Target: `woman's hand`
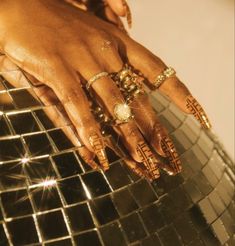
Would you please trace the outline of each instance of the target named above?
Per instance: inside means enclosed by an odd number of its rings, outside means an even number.
[[[27,0],[23,2],[19,0],[5,0],[0,3],[0,52],[4,54],[15,64],[35,78],[35,80],[51,88],[53,92],[62,104],[71,121],[76,128],[78,134],[88,151],[96,154],[103,168],[108,169],[108,161],[104,150],[105,146],[100,127],[91,112],[89,102],[83,88],[86,83],[95,75],[103,71],[111,73],[120,71],[127,62],[142,73],[149,80],[148,85],[151,87],[158,76],[166,69],[166,65],[158,58],[142,46],[134,41],[114,26],[68,4],[58,0]],[[161,164],[156,155],[150,149],[155,149],[159,155],[170,158],[170,162],[167,170],[173,174],[181,170],[179,159],[172,142],[158,120],[146,96],[146,94],[135,99],[131,105],[135,120],[131,120],[127,123],[113,127],[120,135],[123,142],[129,153],[136,162],[143,163],[143,167],[147,169],[153,178],[159,177],[159,169]],[[168,96],[185,112],[194,114],[206,128],[210,126],[203,110],[187,89],[176,76],[168,77],[159,89]],[[92,84],[91,92],[95,95],[95,99],[101,104],[110,117],[115,117],[114,111],[115,105],[124,103],[125,99],[114,81],[109,77],[103,77]]]

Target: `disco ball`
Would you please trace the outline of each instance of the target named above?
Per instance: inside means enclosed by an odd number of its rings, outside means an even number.
[[[234,189],[235,178],[234,165],[215,136],[209,131],[204,131],[192,117],[184,115],[176,106],[157,92],[151,96],[151,101],[161,121],[169,131],[179,153],[183,166],[183,172],[175,176],[169,176],[162,172],[160,178],[152,183],[138,177],[129,170],[121,159],[108,149],[108,156],[111,163],[109,171],[103,172],[93,171],[79,156],[77,151],[66,136],[64,132],[66,125],[55,126],[46,113],[48,108],[43,105],[30,86],[15,88],[8,82],[1,77],[0,82],[0,163],[0,245],[68,246],[72,245],[85,246],[123,246],[127,245],[138,246],[176,246],[235,245],[235,212]]]

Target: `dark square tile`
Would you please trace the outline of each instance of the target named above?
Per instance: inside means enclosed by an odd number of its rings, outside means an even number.
[[[62,180],[58,182],[59,187],[67,203],[70,204],[80,202],[86,200],[87,198],[86,194],[84,190],[81,182],[79,178],[77,177],[73,177],[75,178],[70,178]]]
[[[10,130],[7,124],[5,117],[1,115],[1,112],[0,114],[0,127],[1,125],[0,130],[0,137],[7,136],[11,135]],[[1,107],[0,109],[1,111]]]
[[[118,218],[119,217],[117,212],[111,199],[110,196],[106,196],[104,197],[95,199],[90,201],[90,205],[94,215],[95,215],[98,221],[101,225],[112,221]]]
[[[176,206],[182,211],[186,210],[193,205],[189,198],[182,187],[177,187],[177,188],[172,191],[171,191],[169,195],[174,202],[175,206]]]
[[[55,125],[54,124],[47,115],[45,111],[41,109],[39,110],[35,110],[34,112],[42,124],[43,126],[46,130],[50,129],[55,128]]]
[[[15,109],[15,107],[13,103],[12,99],[7,92],[3,92],[3,94],[1,91],[0,96],[0,105],[1,111],[5,112],[6,111],[10,110]]]
[[[22,165],[21,165],[17,162],[12,163],[4,164],[0,165],[0,190],[5,191],[9,189],[16,188],[25,187],[26,185],[26,180],[25,176],[23,172]]]
[[[83,159],[79,154],[77,150],[76,153],[75,151],[76,155],[78,158],[82,166],[86,173],[87,172],[92,170],[92,169]]]
[[[162,244],[161,244],[159,239],[157,235],[153,234],[143,240],[141,244],[141,246],[162,246]]]
[[[174,204],[174,201],[168,196],[166,196],[164,197],[158,201],[156,205],[158,206],[159,210],[162,214],[164,218],[164,219],[167,223],[171,223],[181,212],[181,208],[180,208]]]
[[[143,206],[153,202],[157,200],[157,198],[154,192],[151,187],[147,181],[143,179],[137,182],[130,186],[130,191],[137,202],[140,206]]]
[[[121,190],[120,190],[116,192],[112,193],[113,199],[113,201],[120,215],[125,215],[134,211],[138,209],[138,206],[132,195],[128,189],[126,188]]]
[[[74,239],[76,243],[76,245],[83,246],[102,246],[102,245],[99,239],[98,235],[96,231],[91,231],[86,233],[80,234],[74,237]]]
[[[83,204],[81,204],[74,206],[66,208],[66,212],[68,216],[69,222],[70,220],[70,225],[73,232],[74,233],[80,232],[82,231],[91,229],[95,227],[90,211],[87,204],[85,203]]]
[[[105,174],[109,182],[113,189],[118,189],[131,183],[131,181],[126,171],[119,162],[110,166],[110,168]]]
[[[42,182],[46,180],[52,179],[56,179],[57,177],[57,176],[51,163],[48,157],[45,158],[33,159],[28,163],[24,167],[30,180],[31,184],[37,184]]]
[[[112,192],[111,191],[103,175],[99,172],[93,172],[89,173],[82,175],[82,178],[92,197],[95,197],[106,194],[110,192]]]
[[[152,233],[158,230],[159,230],[165,226],[165,223],[164,218],[161,212],[160,212],[158,207],[154,204],[148,207],[141,210],[140,213],[142,219],[146,227],[150,234],[151,233]]]
[[[43,134],[38,134],[27,136],[24,137],[25,140],[28,147],[30,151],[33,156],[37,156],[42,155],[49,154],[53,153],[53,149],[46,134],[42,133]]]
[[[41,105],[37,99],[35,98],[37,98],[35,94],[32,89],[27,90],[23,89],[21,90],[11,91],[10,94],[12,97],[14,102],[19,109],[28,108],[32,107],[39,106]]]
[[[188,210],[187,214],[188,218],[192,221],[194,226],[198,231],[202,231],[204,229],[208,226],[207,222],[202,212],[198,206],[196,205],[193,206],[193,207]]]
[[[137,213],[134,213],[122,219],[121,218],[120,222],[125,233],[127,237],[129,242],[131,243],[144,238],[145,236],[146,238],[146,233],[144,229],[143,225]]]
[[[44,214],[38,215],[37,218],[39,226],[43,239],[46,240],[54,239],[60,237],[66,236],[69,234],[68,233],[64,219],[64,218],[61,211],[57,211],[55,212],[51,212]]]
[[[55,156],[53,156],[53,159],[60,174],[63,178],[71,176],[82,173],[82,170],[78,161],[74,154],[71,151],[70,153],[66,153]]]
[[[20,113],[8,115],[8,119],[9,118],[12,125],[16,133],[16,134],[20,134],[29,133],[40,131],[39,127],[34,118],[30,112],[26,112],[28,113]]]
[[[107,147],[105,149],[109,163],[112,163],[117,161],[121,159],[120,158],[111,148]]]
[[[74,146],[72,143],[61,129],[57,129],[55,130],[49,131],[48,133],[49,135],[53,140],[55,144],[59,151],[65,150],[68,149],[75,147]]]
[[[170,226],[167,227],[161,230],[158,234],[163,245],[166,246],[182,246],[181,242],[175,230]]]
[[[36,243],[40,242],[39,241],[36,229],[35,224],[32,217],[28,217],[24,218],[11,221],[7,223],[6,224],[12,241],[14,245],[26,245]],[[27,227],[27,231],[26,229]]]
[[[186,245],[190,242],[194,240],[198,235],[197,231],[194,227],[192,223],[187,217],[182,214],[182,215],[177,218],[174,222],[174,225],[175,229],[180,236],[183,241]]]
[[[209,228],[205,230],[201,233],[201,237],[203,241],[206,246],[221,246],[220,242],[219,241],[214,234],[210,228]]]
[[[4,230],[3,225],[4,224],[0,224],[0,245],[4,246],[4,245],[8,246],[9,244]]]
[[[203,173],[202,172],[198,172],[194,178],[193,177],[194,182],[197,187],[201,192],[201,193],[205,195],[209,194],[212,190],[213,189],[208,181],[205,177]]]
[[[14,217],[21,216],[29,214],[32,214],[33,212],[30,201],[28,195],[27,190],[20,190],[16,191],[1,193],[1,197],[4,210],[7,217]]]
[[[119,225],[116,223],[112,223],[114,224],[110,224],[101,228],[100,229],[101,236],[103,241],[105,245],[106,246],[124,246],[128,245],[126,244],[124,236],[121,230]]]
[[[51,186],[49,187],[42,187],[31,189],[30,192],[32,196],[33,202],[34,200],[35,207],[37,210],[38,211],[44,211],[61,207],[62,205],[60,198],[60,197],[56,188],[56,187]]]
[[[14,160],[15,159],[21,158],[25,155],[25,151],[24,149],[21,141],[20,138],[13,138],[15,139],[0,140],[0,161]]]
[[[65,240],[61,240],[49,243],[46,243],[45,246],[73,246],[73,245],[70,239],[63,239]]]

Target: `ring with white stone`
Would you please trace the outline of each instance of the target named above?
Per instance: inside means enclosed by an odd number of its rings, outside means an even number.
[[[157,77],[153,83],[156,88],[159,88],[165,80],[171,77],[175,76],[176,72],[172,67],[167,67],[161,74],[157,76]]]
[[[92,85],[92,84],[103,77],[108,77],[109,75],[109,73],[107,72],[101,72],[97,74],[93,76],[93,77],[89,79],[86,85],[86,89],[89,90],[89,89]]]
[[[132,114],[130,106],[129,106],[125,103],[119,103],[114,106],[114,114],[116,118],[115,120],[116,124],[121,124],[126,123],[130,120],[134,118],[133,114]]]

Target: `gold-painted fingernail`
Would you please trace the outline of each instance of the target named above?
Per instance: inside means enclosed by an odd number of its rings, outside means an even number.
[[[89,141],[95,153],[96,154],[101,166],[102,167],[104,171],[109,169],[109,164],[108,159],[106,154],[105,149],[104,143],[101,137],[99,137],[99,135],[95,133],[96,134],[92,134],[89,138]]]
[[[124,7],[126,10],[126,18],[128,25],[129,28],[133,27],[132,26],[132,16],[130,8],[126,1],[127,0],[122,0],[122,3]]]
[[[203,128],[208,129],[212,128],[211,127],[211,124],[205,112],[202,107],[196,99],[191,95],[189,95],[186,99],[186,106],[187,108],[194,116],[199,122]]]
[[[182,168],[178,153],[177,152],[173,142],[169,137],[165,136],[161,138],[161,147],[163,151],[168,159],[172,168],[173,168],[175,174],[181,172]]]
[[[160,177],[159,167],[158,166],[158,162],[153,153],[148,146],[144,141],[142,141],[138,143],[137,148],[137,152],[141,160],[145,166],[146,168],[150,173],[153,178],[156,179]]]

